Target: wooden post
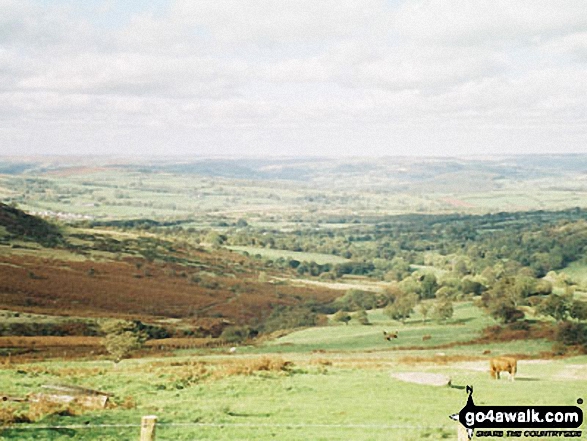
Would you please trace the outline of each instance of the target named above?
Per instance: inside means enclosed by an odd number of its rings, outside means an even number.
[[[141,426],[140,441],[155,441],[155,433],[157,418],[157,416],[152,415],[148,416],[142,416]]]
[[[466,427],[461,424],[460,422],[457,422],[457,431],[458,441],[469,441],[469,439]]]

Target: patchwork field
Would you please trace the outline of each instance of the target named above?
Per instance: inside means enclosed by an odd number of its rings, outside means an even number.
[[[210,225],[223,220],[234,221],[243,217],[254,225],[307,225],[316,222],[328,222],[326,218],[394,215],[408,213],[485,213],[489,212],[558,209],[587,206],[587,189],[583,175],[585,159],[581,154],[570,157],[548,156],[532,158],[520,157],[486,159],[464,158],[411,158],[341,159],[307,158],[301,161],[280,159],[163,161],[124,161],[120,159],[63,158],[59,161],[40,159],[20,164],[17,160],[7,160],[3,168],[12,174],[0,175],[0,195],[3,201],[14,201],[27,211],[46,214],[68,220],[151,218],[156,219],[180,219],[200,225]]]

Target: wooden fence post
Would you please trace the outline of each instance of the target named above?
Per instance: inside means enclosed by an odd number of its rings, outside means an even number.
[[[142,419],[141,424],[140,441],[155,441],[155,436],[156,436],[155,432],[157,419],[157,416],[151,415],[149,416],[143,416]]]

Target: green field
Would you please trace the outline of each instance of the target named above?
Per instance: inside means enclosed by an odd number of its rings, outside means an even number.
[[[334,264],[347,262],[349,260],[338,256],[318,253],[299,252],[284,250],[278,250],[274,249],[245,246],[229,246],[228,249],[242,253],[247,253],[252,256],[260,255],[261,257],[274,260],[282,258],[285,259],[293,259],[302,262],[315,262],[318,264]]]
[[[475,338],[488,322],[472,304],[458,304],[454,318],[446,324],[424,323],[416,316],[403,325],[385,319],[380,311],[371,311],[372,326],[350,324],[300,330],[263,344],[238,348],[236,354],[229,355],[227,349],[181,351],[173,357],[129,359],[117,365],[105,360],[55,361],[21,364],[4,363],[0,368],[0,390],[13,397],[41,391],[44,384],[68,383],[110,392],[115,408],[72,416],[50,415],[31,424],[18,424],[0,430],[0,440],[103,440],[138,439],[140,417],[153,414],[158,416],[157,440],[232,440],[239,439],[272,440],[424,440],[456,439],[456,426],[447,416],[460,410],[466,402],[465,385],[474,385],[476,403],[510,405],[572,405],[584,395],[587,376],[587,356],[558,359],[540,359],[538,354],[549,349],[551,343],[539,341],[464,345],[436,348],[448,342],[463,342]],[[491,380],[486,359],[496,354],[515,354],[531,358],[520,361],[516,382]],[[451,377],[451,387],[440,387],[402,382],[391,375],[401,372],[421,372],[443,374]],[[398,328],[401,337],[391,343],[383,340],[380,330]],[[0,404],[3,413],[18,406],[24,413],[26,405],[6,402]],[[433,336],[424,345],[420,337],[426,334]]]
[[[405,366],[395,362],[391,355],[380,360],[384,367],[373,368],[355,367],[337,367],[336,358],[332,366],[313,365],[311,359],[296,359],[293,371],[288,373],[262,372],[245,376],[232,376],[216,380],[205,380],[186,387],[185,382],[174,378],[182,375],[166,360],[127,361],[115,369],[106,363],[47,364],[36,366],[41,372],[27,382],[22,374],[14,379],[13,389],[30,390],[45,382],[63,379],[42,371],[51,369],[100,370],[98,377],[79,375],[78,380],[84,384],[115,392],[117,396],[135,396],[136,408],[131,410],[117,409],[75,417],[53,417],[43,421],[44,425],[81,425],[83,428],[54,430],[29,428],[4,429],[0,436],[6,440],[51,439],[138,439],[138,427],[94,427],[101,424],[138,424],[142,415],[155,414],[159,417],[158,440],[184,440],[201,439],[220,440],[251,439],[390,440],[456,439],[456,425],[447,416],[461,409],[466,400],[464,385],[473,384],[478,402],[507,405],[524,404],[542,405],[557,404],[566,405],[575,404],[585,379],[573,379],[570,375],[576,373],[575,366],[586,362],[585,357],[544,363],[520,362],[520,378],[515,382],[491,380],[483,370],[484,363],[463,363],[444,366]],[[454,386],[442,388],[402,382],[391,377],[392,372],[412,370],[450,374]],[[207,357],[199,357],[199,361],[207,361]],[[175,359],[177,364],[187,359]]]

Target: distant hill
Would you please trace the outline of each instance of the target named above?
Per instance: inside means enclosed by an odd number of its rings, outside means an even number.
[[[146,219],[167,224],[151,226],[172,226],[168,222],[190,221],[199,226],[206,225],[214,227],[235,223],[239,218],[254,222],[281,218],[284,222],[317,221],[322,217],[345,216],[354,213],[370,216],[416,213],[493,213],[503,211],[558,210],[587,206],[587,154],[569,155],[530,155],[474,157],[427,157],[251,158],[100,158],[28,158],[32,165],[20,173],[15,172],[25,162],[14,162],[0,156],[0,202],[18,204],[32,211],[59,213],[58,217],[64,221],[89,220],[110,222]],[[3,169],[12,170],[12,174],[2,174]]]
[[[218,159],[204,158],[179,162],[154,161],[149,164],[127,164],[125,169],[139,171],[143,173],[171,173],[175,175],[220,178],[227,180],[279,181],[281,185],[291,185],[298,189],[309,183],[314,189],[354,191],[359,190],[425,194],[448,193],[458,194],[501,190],[505,187],[521,189],[528,183],[540,181],[542,186],[566,189],[571,186],[583,188],[583,176],[587,163],[587,155],[531,155],[488,157],[435,157],[325,158],[258,158]]]
[[[63,242],[63,238],[58,227],[38,217],[30,215],[19,209],[2,203],[0,203],[0,228],[3,227],[8,235],[4,238],[29,241],[33,241],[48,247],[55,246]]]

